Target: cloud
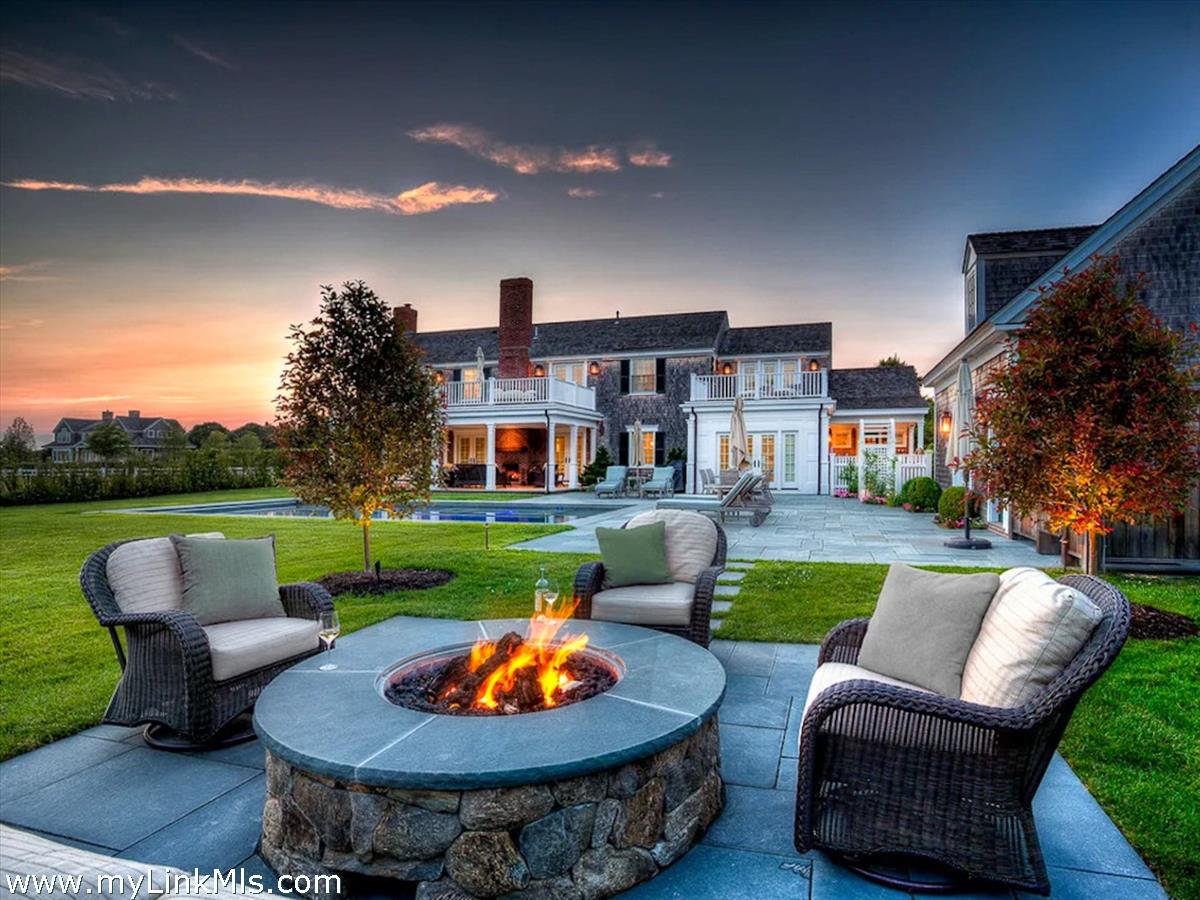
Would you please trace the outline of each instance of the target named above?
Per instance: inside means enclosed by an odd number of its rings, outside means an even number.
[[[441,123],[409,131],[408,135],[419,142],[446,144],[456,147],[472,155],[522,174],[530,175],[545,171],[580,173],[614,172],[622,169],[619,149],[612,146],[592,145],[579,149],[557,148],[533,145],[507,143],[493,139],[481,129],[461,124]]]
[[[571,187],[566,190],[566,195],[572,198],[579,199],[590,199],[599,197],[603,195],[603,191],[597,189],[584,187]]]
[[[90,403],[105,403],[118,400],[129,399],[131,395],[125,394],[108,394],[104,395],[70,397],[42,397],[22,398],[18,402],[28,405],[51,404],[64,405]]]
[[[147,195],[176,193],[187,194],[258,196],[306,201],[339,209],[360,211],[365,210],[405,216],[434,212],[451,206],[494,202],[500,197],[499,193],[486,188],[443,184],[431,181],[393,196],[315,184],[266,183],[252,180],[228,181],[187,178],[166,178],[144,177],[135,182],[124,183],[88,184],[30,179],[2,182],[5,186],[25,190],[43,190],[96,193],[117,193]]]
[[[638,167],[655,167],[659,168],[668,167],[672,164],[672,155],[659,149],[652,143],[644,142],[629,149],[628,158],[631,165]]]
[[[60,277],[47,274],[38,274],[51,264],[46,260],[41,260],[24,264],[8,266],[0,265],[0,281],[23,282],[34,282],[57,281]]]
[[[119,101],[177,99],[178,95],[171,87],[152,81],[132,82],[109,70],[98,67],[86,67],[36,58],[10,50],[0,50],[0,83],[20,84],[30,88],[52,91],[75,100]]]
[[[660,200],[665,198],[665,193],[661,191],[651,192],[650,196],[651,198]]]
[[[202,46],[179,35],[173,35],[172,38],[175,44],[196,57],[211,64],[230,71],[239,71],[239,66],[214,52]]]

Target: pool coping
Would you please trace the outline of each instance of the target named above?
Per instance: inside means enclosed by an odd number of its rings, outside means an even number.
[[[482,717],[437,715],[396,706],[383,697],[379,676],[402,658],[427,650],[482,638],[495,639],[507,631],[524,631],[527,619],[477,620],[424,620],[419,624],[389,620],[356,633],[331,655],[339,669],[321,672],[322,656],[301,662],[273,680],[256,702],[254,725],[262,744],[273,754],[301,769],[336,780],[380,787],[468,790],[558,781],[610,769],[666,749],[694,733],[716,713],[727,688],[724,668],[711,652],[679,637],[635,626],[583,620],[571,621],[571,633],[586,633],[596,647],[618,653],[626,667],[623,678],[608,692],[568,706],[514,716]]]

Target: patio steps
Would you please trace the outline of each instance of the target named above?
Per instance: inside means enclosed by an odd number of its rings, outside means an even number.
[[[721,615],[730,611],[733,605],[733,600],[740,592],[740,583],[747,573],[755,564],[749,561],[732,561],[727,564],[726,570],[719,575],[714,592],[714,600],[712,606],[712,617],[710,623],[710,631],[714,632],[719,631],[723,623]]]

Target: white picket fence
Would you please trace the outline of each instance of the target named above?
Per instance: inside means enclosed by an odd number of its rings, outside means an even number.
[[[887,447],[873,447],[855,456],[845,456],[833,455],[829,457],[830,493],[845,491],[863,497],[865,492],[883,496],[893,492],[898,494],[909,480],[924,476],[933,477],[933,453],[891,453]]]

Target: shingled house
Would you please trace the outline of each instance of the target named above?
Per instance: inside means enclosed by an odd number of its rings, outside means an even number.
[[[179,427],[178,421],[172,418],[142,416],[139,410],[129,410],[127,415],[117,415],[106,409],[98,419],[76,418],[68,417],[60,419],[53,431],[53,440],[43,448],[50,451],[52,461],[58,463],[98,461],[87,448],[87,436],[94,429],[109,422],[114,422],[127,432],[132,442],[134,451],[149,456],[155,456],[161,453],[164,439],[170,429]]]
[[[935,390],[937,422],[954,407],[959,361],[967,358],[978,392],[996,367],[1004,365],[1006,339],[1019,329],[1040,296],[1040,287],[1053,285],[1067,268],[1073,272],[1088,266],[1093,256],[1116,254],[1125,273],[1148,276],[1138,298],[1170,327],[1182,330],[1200,319],[1200,149],[1195,148],[1100,225],[968,235],[962,266],[965,289],[965,337],[925,375],[924,384]],[[1200,488],[1196,488],[1186,511],[1168,521],[1136,526],[1118,525],[1102,547],[1108,567],[1130,569],[1200,570]],[[1005,536],[1040,539],[1044,549],[1057,551],[1057,539],[1043,533],[1037,517],[1016,518],[994,497],[984,507],[990,529]],[[946,466],[945,438],[938,428],[935,477],[945,486],[961,478]]]
[[[395,309],[396,321],[423,350],[443,381],[447,415],[443,467],[452,485],[490,487],[577,487],[580,472],[603,444],[620,464],[635,459],[635,423],[641,423],[641,460],[663,465],[673,447],[685,452],[687,489],[695,490],[701,469],[728,469],[730,418],[735,398],[743,398],[752,459],[780,490],[829,493],[830,453],[854,454],[871,443],[895,453],[918,453],[923,444],[924,403],[912,368],[832,370],[832,324],[822,323],[733,328],[725,310],[541,323],[533,322],[533,282],[525,277],[500,281],[499,326],[432,332],[417,329],[417,310],[408,304]]]

